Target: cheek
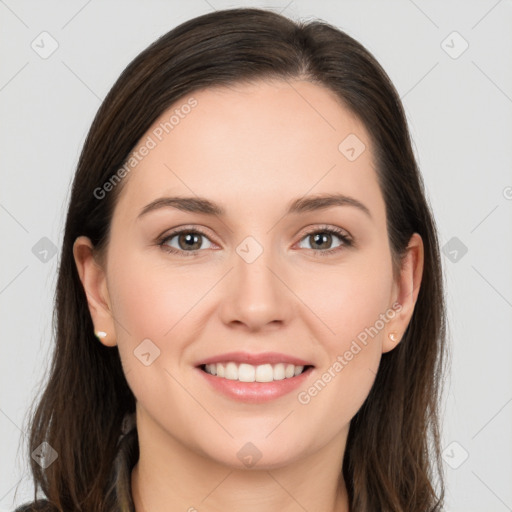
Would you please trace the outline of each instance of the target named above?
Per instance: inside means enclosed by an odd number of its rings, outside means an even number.
[[[160,263],[155,264],[153,258],[131,256],[117,259],[117,265],[112,269],[108,287],[114,291],[113,304],[114,313],[121,324],[126,328],[134,342],[146,338],[165,340],[175,328],[179,328],[179,324],[189,313],[195,304],[206,294],[211,283],[202,279],[199,273],[190,271],[185,267],[179,268]]]
[[[391,306],[389,302],[392,286],[391,262],[386,262],[386,258],[361,260],[356,262],[354,257],[354,264],[349,263],[317,271],[308,281],[304,280],[297,293],[314,314],[317,319],[319,339],[331,355],[349,350],[352,340],[357,339],[364,343],[365,337],[375,340],[375,349],[380,350],[379,342],[385,323],[382,319]]]
[[[317,369],[315,379],[306,387],[299,390],[297,398],[305,422],[314,422],[325,437],[334,436],[342,426],[348,425],[366,399],[375,380],[382,353],[382,339],[386,323],[380,318],[386,318],[387,302],[389,295],[389,282],[380,276],[376,279],[361,279],[355,276],[349,280],[346,276],[337,283],[333,279],[329,280],[331,290],[337,284],[344,284],[339,289],[323,296],[318,292],[308,298],[312,303],[324,305],[321,311],[315,311],[333,333],[323,327],[316,332],[316,340],[325,355],[321,367]]]
[[[155,264],[155,258],[134,254],[123,256],[112,251],[112,261],[117,261],[109,271],[109,292],[111,289],[112,307],[116,322],[116,330],[119,353],[127,380],[139,399],[144,402],[144,393],[148,393],[149,401],[154,400],[151,389],[165,389],[172,384],[166,370],[174,374],[184,362],[190,340],[195,338],[203,326],[203,316],[210,314],[210,310],[206,311],[208,291],[218,279],[211,271],[198,272],[194,267],[172,265],[160,258]],[[144,358],[151,361],[148,366],[144,366]]]
[[[157,417],[163,412],[158,409],[164,405],[161,397],[165,397],[165,406],[168,411],[178,408],[180,393],[174,378],[187,338],[182,334],[194,312],[193,306],[206,292],[208,283],[198,283],[199,277],[188,276],[178,269],[165,266],[159,261],[156,265],[152,259],[136,253],[125,255],[112,251],[112,261],[116,262],[109,270],[109,288],[113,312],[116,322],[116,330],[119,353],[126,379],[136,398]]]
[[[306,405],[314,402],[313,407],[329,407],[341,421],[349,421],[365,400],[374,381],[382,353],[382,342],[387,323],[395,316],[389,301],[392,285],[391,263],[384,258],[368,261],[362,261],[357,265],[347,265],[328,272],[317,272],[313,281],[315,286],[304,286],[300,292],[305,304],[312,305],[316,319],[315,340],[320,349],[324,351],[325,356],[313,387],[301,390],[304,394],[298,397],[300,403]]]

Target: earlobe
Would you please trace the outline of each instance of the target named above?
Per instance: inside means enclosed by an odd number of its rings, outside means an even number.
[[[94,326],[94,334],[97,336],[101,343],[107,346],[114,346],[116,345],[114,324],[110,304],[107,286],[105,271],[97,262],[94,257],[94,249],[89,237],[81,236],[75,240],[73,247],[73,253],[79,276],[86,295],[89,309]]]
[[[424,250],[422,238],[418,233],[414,233],[411,238],[407,247],[407,252],[403,260],[402,266],[398,282],[395,288],[395,295],[391,302],[400,304],[399,312],[398,310],[393,319],[388,323],[386,333],[383,340],[382,349],[383,353],[392,350],[401,340],[406,329],[409,324],[412,317],[419,292],[423,273],[424,259]]]

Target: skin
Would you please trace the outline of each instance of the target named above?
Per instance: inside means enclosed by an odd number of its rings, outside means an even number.
[[[418,233],[412,236],[399,278],[393,280],[384,201],[377,180],[370,138],[363,124],[327,89],[303,80],[271,81],[202,90],[193,94],[198,104],[127,176],[113,216],[108,251],[104,260],[95,260],[89,238],[79,237],[74,244],[74,256],[96,330],[105,331],[104,346],[118,346],[126,378],[136,398],[140,458],[132,473],[132,492],[137,511],[199,510],[218,511],[348,511],[345,483],[338,481],[350,421],[370,392],[382,353],[394,349],[409,323],[419,291],[423,266],[423,243]],[[315,368],[300,390],[306,390],[346,352],[359,333],[376,322],[397,301],[402,308],[307,405],[299,403],[296,391],[266,403],[240,403],[217,393],[193,367],[202,359],[231,351],[280,352],[311,361]],[[143,207],[160,196],[204,196],[225,208],[225,217],[185,212],[167,206],[136,219]],[[357,199],[369,208],[372,217],[349,205],[284,216],[288,203],[294,199],[323,193],[341,193]],[[204,229],[197,256],[170,254],[156,244],[159,236],[183,225]],[[340,249],[325,257],[306,231],[324,226],[341,228],[353,238],[355,245],[347,248],[335,234],[327,247]],[[349,161],[337,147],[352,132],[367,148],[355,161]],[[132,352],[148,337],[160,350],[160,356],[146,367]],[[257,240],[264,252],[249,264],[235,250],[248,235]],[[236,455],[250,441],[261,452],[261,460],[248,469]],[[178,101],[148,130],[148,134],[187,99]],[[166,244],[186,250],[176,236]],[[388,338],[390,332],[398,333],[397,342]]]

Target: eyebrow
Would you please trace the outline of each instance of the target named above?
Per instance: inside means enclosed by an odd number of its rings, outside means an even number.
[[[313,196],[306,196],[290,201],[285,215],[296,214],[326,209],[336,206],[349,206],[354,207],[365,213],[371,220],[372,216],[370,211],[365,205],[355,198],[341,194],[321,194]],[[186,212],[197,213],[215,216],[223,216],[227,213],[221,206],[205,198],[197,197],[162,197],[155,200],[143,207],[137,218],[139,219],[148,213],[166,207],[172,207]]]

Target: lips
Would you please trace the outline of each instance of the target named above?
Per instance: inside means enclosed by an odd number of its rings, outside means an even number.
[[[274,353],[266,353],[256,354],[237,352],[232,352],[209,358],[200,362],[196,367],[213,388],[233,399],[248,402],[258,403],[274,399],[289,393],[303,383],[310,374],[314,366],[308,361],[284,354]]]
[[[269,352],[257,354],[244,352],[230,352],[202,360],[195,366],[200,366],[209,364],[233,362],[239,364],[243,363],[252,365],[273,364],[283,363],[284,364],[292,364],[296,366],[313,366],[313,364],[309,361],[298,358],[297,357],[281,353]]]

